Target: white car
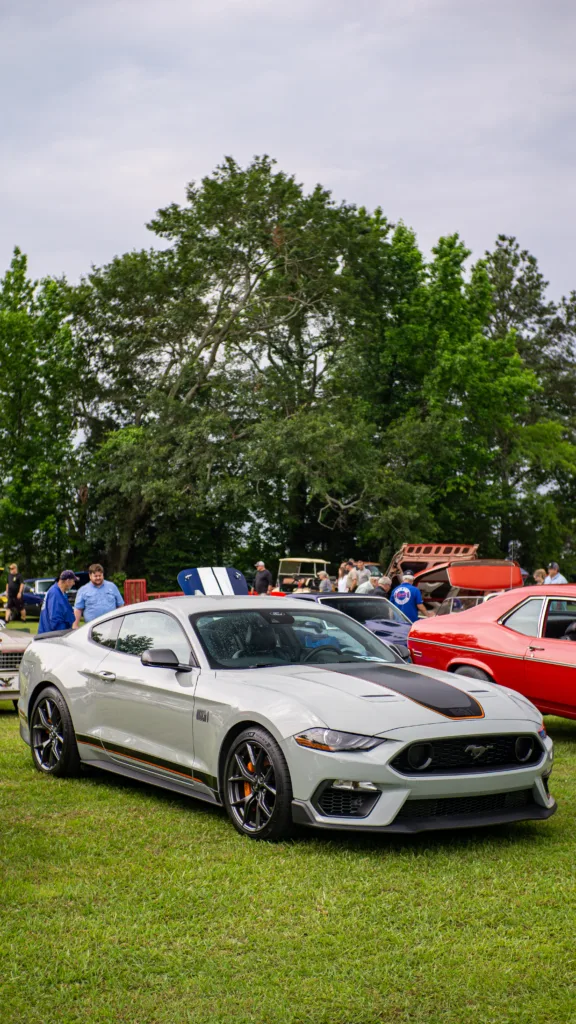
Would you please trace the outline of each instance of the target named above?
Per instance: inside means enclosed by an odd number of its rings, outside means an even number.
[[[31,746],[34,765],[43,773],[62,776],[77,772],[82,762],[224,806],[238,832],[259,839],[278,839],[288,835],[294,822],[323,829],[406,832],[548,818],[557,807],[547,788],[554,753],[538,710],[520,694],[486,682],[405,664],[372,633],[342,613],[286,597],[197,597],[165,599],[124,607],[74,631],[34,639],[21,662],[19,712],[22,739]]]

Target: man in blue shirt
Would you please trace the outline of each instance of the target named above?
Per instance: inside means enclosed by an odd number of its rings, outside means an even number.
[[[73,628],[77,629],[83,613],[86,623],[124,604],[122,596],[114,583],[105,580],[103,567],[99,564],[94,564],[89,567],[90,582],[79,588],[74,605],[74,614],[75,620]]]
[[[37,634],[60,630],[71,629],[74,623],[74,614],[66,593],[79,581],[72,570],[65,570],[60,573],[59,579],[48,590],[42,607]]]
[[[544,581],[544,585],[559,584],[567,584],[567,580],[559,571],[559,566],[557,562],[553,561],[548,564],[548,574]]]
[[[402,579],[402,583],[393,590],[390,596],[390,600],[394,604],[413,622],[417,621],[420,612],[425,616],[434,613],[429,613],[424,604],[420,590],[413,585],[414,579],[413,573],[403,573]]]

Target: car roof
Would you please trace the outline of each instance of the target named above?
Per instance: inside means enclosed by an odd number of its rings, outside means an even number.
[[[299,598],[264,596],[189,596],[182,595],[174,598],[162,598],[123,606],[117,610],[119,614],[127,612],[153,610],[168,610],[172,608],[176,608],[185,615],[195,614],[203,611],[254,610],[275,608],[279,610],[289,608],[301,608],[301,602]]]
[[[430,634],[455,631],[460,633],[472,628],[474,623],[494,622],[509,610],[522,603],[529,598],[560,598],[576,600],[576,585],[535,585],[503,591],[473,607],[446,615],[436,616],[417,620],[412,627],[410,637],[425,636],[429,631]]]

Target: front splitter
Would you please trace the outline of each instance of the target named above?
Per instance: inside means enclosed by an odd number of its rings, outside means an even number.
[[[449,819],[442,817],[419,819],[403,818],[401,822],[393,822],[388,825],[369,825],[358,819],[348,822],[340,820],[318,820],[314,815],[306,803],[293,799],[292,806],[293,823],[319,829],[337,831],[353,831],[358,832],[415,834],[428,831],[443,831],[464,828],[476,828],[532,820],[544,820],[552,816],[558,809],[555,801],[549,808],[535,804],[525,808],[482,815],[452,815]]]

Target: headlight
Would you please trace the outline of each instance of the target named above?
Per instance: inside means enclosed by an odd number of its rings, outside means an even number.
[[[295,736],[296,741],[300,746],[331,752],[360,751],[370,750],[384,742],[382,738],[349,733],[322,728],[313,728]]]

